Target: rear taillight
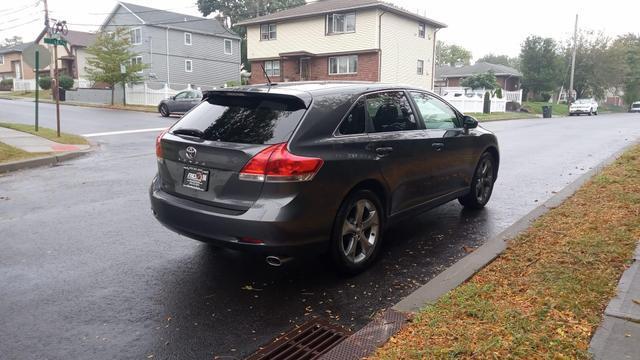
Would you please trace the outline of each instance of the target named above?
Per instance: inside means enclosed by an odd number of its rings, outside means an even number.
[[[323,160],[318,158],[307,157],[291,154],[287,149],[287,143],[271,145],[257,154],[246,164],[239,174],[239,179],[248,181],[285,182],[295,182],[308,181],[312,180],[315,175],[323,164]]]
[[[161,142],[163,136],[167,133],[168,129],[165,129],[157,136],[155,144],[156,146],[156,154],[157,158],[163,158],[163,152]]]

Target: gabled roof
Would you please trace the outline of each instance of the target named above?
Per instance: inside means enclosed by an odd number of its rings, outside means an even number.
[[[377,8],[403,16],[411,18],[437,28],[445,28],[447,25],[411,12],[384,1],[376,0],[320,0],[300,6],[284,10],[271,14],[257,17],[239,22],[234,25],[249,25],[270,22],[276,22],[306,17],[321,15],[333,12],[347,11],[361,9]]]
[[[69,30],[67,34],[60,36],[67,41],[70,47],[86,47],[90,45],[95,41],[96,35],[95,33],[84,32],[80,31],[73,30]],[[34,42],[39,43],[46,33],[46,30],[42,30]]]
[[[6,54],[16,52],[20,53],[30,45],[31,45],[31,42],[27,43],[23,43],[5,47],[0,47],[0,54]]]
[[[497,76],[511,76],[520,77],[523,75],[517,70],[508,66],[483,62],[478,62],[473,65],[468,65],[459,67],[449,66],[437,66],[435,72],[437,80],[438,79],[454,77],[466,77],[478,74],[483,74],[491,71]]]
[[[119,8],[121,7],[132,14],[140,21],[141,25],[145,25],[193,32],[198,33],[239,39],[239,36],[225,27],[217,20],[177,13],[124,2],[119,2],[111,13],[104,21],[103,28],[114,15]]]

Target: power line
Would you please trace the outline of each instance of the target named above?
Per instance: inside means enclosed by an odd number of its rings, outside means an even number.
[[[36,1],[30,5],[25,6],[20,8],[10,9],[12,8],[4,9],[0,10],[0,15],[5,16],[14,14],[33,7],[37,7],[39,5],[40,1],[41,0]]]
[[[13,29],[26,25],[42,20],[38,18],[39,19],[34,19],[30,21],[24,23],[18,24],[13,26],[0,29],[0,32]]]

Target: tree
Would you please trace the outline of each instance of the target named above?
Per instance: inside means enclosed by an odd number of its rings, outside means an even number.
[[[632,34],[627,34],[618,37],[613,43],[610,50],[611,56],[623,60],[623,68],[621,72],[622,78],[618,87],[622,87],[624,92],[623,99],[625,104],[629,105],[634,102],[640,100],[640,35]]]
[[[116,84],[123,83],[139,83],[142,79],[139,73],[147,66],[141,63],[132,63],[130,60],[138,54],[130,51],[130,39],[129,30],[125,28],[117,28],[114,32],[110,33],[104,32],[98,33],[95,42],[86,49],[87,53],[91,56],[87,58],[87,65],[86,69],[89,80],[108,84],[111,88],[111,102],[112,106],[114,102],[114,89]],[[124,73],[121,72],[121,65],[124,65]]]
[[[5,38],[1,46],[2,47],[7,47],[16,45],[24,43],[22,37],[18,36],[14,36],[10,38]]]
[[[198,10],[205,16],[217,12],[222,17],[229,20],[232,30],[242,37],[241,52],[241,60],[247,69],[249,65],[247,60],[246,43],[246,29],[235,24],[240,21],[259,16],[266,15],[293,7],[300,6],[306,4],[305,0],[197,0]]]
[[[490,71],[483,74],[476,74],[466,78],[460,84],[465,87],[469,87],[475,90],[476,89],[495,90],[493,89],[499,88],[495,74]]]
[[[574,88],[577,98],[589,97],[604,98],[607,89],[617,86],[621,83],[624,75],[625,61],[611,46],[612,41],[602,33],[595,33],[591,31],[581,31],[578,35],[577,39],[575,72],[574,79]],[[572,42],[567,42],[565,46],[565,56],[567,63],[570,61],[573,46]]]
[[[454,45],[449,45],[441,41],[437,41],[436,48],[436,65],[440,66],[445,65],[453,66],[459,62],[465,65],[469,65],[472,58],[472,52],[460,46],[453,44]]]
[[[550,92],[555,90],[562,83],[563,65],[562,59],[558,52],[558,44],[551,38],[544,38],[537,36],[529,36],[522,45],[520,57],[520,70],[523,74],[522,85],[523,89],[528,92],[530,91],[539,95],[543,92]]]
[[[490,53],[480,58],[475,62],[483,62],[487,63],[503,65],[511,67],[519,70],[520,63],[519,65],[519,57],[510,57],[506,55],[496,55]]]

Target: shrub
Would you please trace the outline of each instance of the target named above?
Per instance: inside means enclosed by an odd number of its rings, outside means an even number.
[[[13,80],[11,79],[4,79],[0,81],[0,85],[6,86],[9,85],[13,85]]]
[[[66,75],[62,75],[60,76],[59,77],[59,86],[64,89],[67,90],[71,89],[72,88],[74,84],[74,80],[70,77]]]
[[[540,94],[541,100],[544,102],[548,102],[551,98],[551,94],[544,92]]]
[[[44,77],[40,78],[38,83],[41,89],[42,88],[43,90],[47,90],[51,89],[51,78],[49,77]]]
[[[489,92],[485,92],[484,98],[483,109],[483,113],[488,114],[490,113],[491,105],[491,97]]]
[[[498,87],[495,91],[495,95],[498,99],[502,99],[503,97],[502,88]]]
[[[231,87],[235,87],[239,86],[239,83],[236,81],[228,81],[226,82],[224,87],[227,88]]]

